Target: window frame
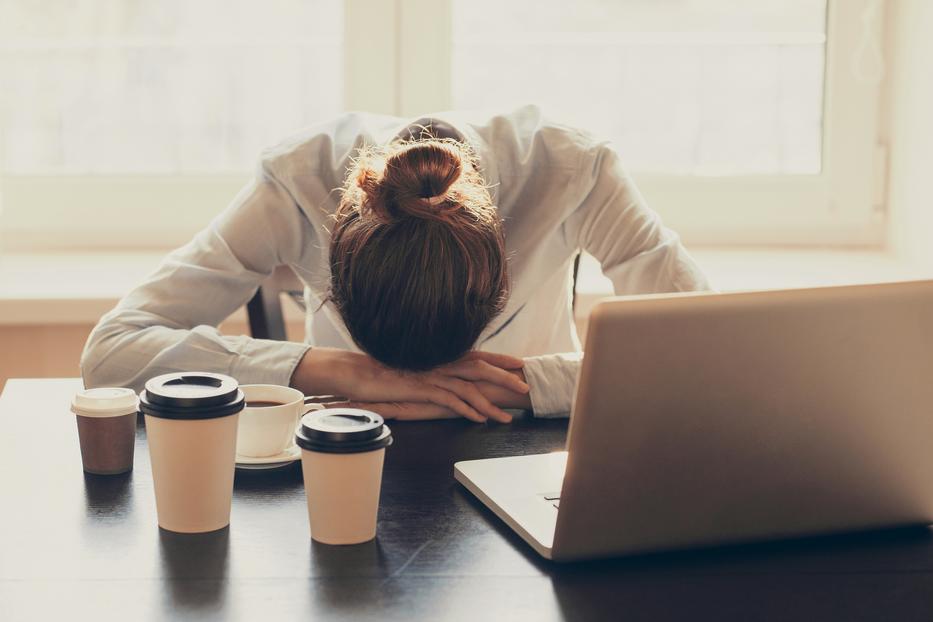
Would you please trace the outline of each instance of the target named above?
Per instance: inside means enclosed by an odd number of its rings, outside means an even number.
[[[687,239],[705,245],[762,245],[883,247],[885,240],[885,206],[878,144],[880,84],[859,80],[853,70],[854,58],[864,35],[860,18],[873,0],[828,0],[821,173],[814,175],[768,175],[729,177],[677,177],[654,175],[638,175],[638,183],[655,208]],[[883,12],[873,25],[877,41],[882,40]],[[736,218],[756,204],[754,218],[748,223]],[[697,196],[705,207],[702,214],[690,209]]]
[[[874,0],[827,0],[827,32],[824,98],[822,168],[819,175],[780,175],[700,177],[635,173],[635,180],[651,207],[690,245],[883,246],[886,234],[882,169],[877,158],[879,83],[860,81],[852,70],[853,59],[864,35],[860,17]],[[219,213],[250,178],[246,175],[118,175],[70,176],[0,175],[0,250],[162,249],[181,244]],[[344,0],[344,108],[413,117],[451,107],[452,0]],[[883,19],[878,19],[874,36],[882,38]]]

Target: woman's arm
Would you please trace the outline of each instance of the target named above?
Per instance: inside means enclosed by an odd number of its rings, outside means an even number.
[[[576,241],[580,249],[590,253],[600,262],[603,273],[613,282],[615,295],[625,295],[710,290],[707,279],[698,265],[687,252],[676,233],[665,227],[657,213],[650,209],[625,169],[617,152],[606,144],[594,146],[585,161],[584,177],[589,180],[588,191],[578,207],[564,224],[567,238]]]
[[[705,276],[683,246],[675,233],[664,226],[657,214],[650,209],[622,165],[618,153],[602,143],[586,154],[581,177],[584,181],[579,205],[563,224],[566,238],[598,259],[604,274],[611,279],[615,294],[620,295],[709,290],[709,285]],[[535,417],[569,416],[582,360],[581,353],[547,355],[525,359],[525,374],[531,389],[529,394]]]
[[[314,228],[265,164],[256,177],[234,200],[232,204],[188,244],[168,255],[153,275],[123,298],[115,309],[104,315],[89,337],[80,363],[86,386],[125,386],[139,391],[149,377],[172,371],[194,369],[229,374],[243,383],[285,384],[309,347],[304,344],[254,339],[243,336],[222,336],[215,327],[250,298],[258,286],[277,265],[293,263],[302,258],[303,249],[315,246]]]
[[[456,378],[472,378],[471,382],[484,398],[497,407],[497,415],[489,418],[501,423],[509,423],[512,416],[498,409],[527,409],[531,407],[522,359],[496,354],[473,352],[460,361],[439,368],[430,373],[450,376]],[[448,406],[427,401],[416,401],[401,399],[387,402],[383,399],[367,400],[360,398],[353,398],[342,405],[367,409],[378,413],[387,419],[414,420],[456,418],[462,415]],[[476,364],[478,360],[492,366],[492,370],[484,371],[483,366]],[[486,420],[472,417],[466,417],[479,423]]]
[[[499,397],[509,395],[514,402],[527,397],[528,387],[521,374],[522,360],[511,356],[484,352],[471,352],[460,360],[426,372],[406,372],[390,369],[364,354],[329,348],[314,348],[308,352],[299,365],[292,379],[292,385],[306,393],[312,392],[343,396],[349,400],[345,405],[370,409],[388,418],[424,419],[461,416],[476,422],[485,422],[488,418],[507,423],[512,417],[501,409],[508,404],[498,402]]]

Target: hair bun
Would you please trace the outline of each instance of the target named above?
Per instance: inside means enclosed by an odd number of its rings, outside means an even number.
[[[463,160],[459,151],[455,146],[444,142],[431,141],[422,143],[415,143],[392,154],[385,161],[385,169],[380,180],[370,173],[364,173],[358,183],[367,196],[367,202],[379,216],[391,220],[412,217],[446,221],[450,214],[461,208],[460,202],[443,199],[449,190],[460,178],[463,172]]]

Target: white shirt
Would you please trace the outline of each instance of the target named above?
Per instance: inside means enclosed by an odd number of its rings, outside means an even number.
[[[255,178],[211,224],[186,245],[168,255],[157,270],[100,320],[90,337],[80,364],[87,386],[124,386],[139,390],[148,378],[175,370],[201,370],[229,374],[243,383],[289,384],[293,371],[308,348],[317,345],[357,350],[334,306],[325,301],[329,278],[329,219],[335,210],[350,160],[361,145],[386,143],[409,124],[410,120],[380,115],[350,113],[310,129],[264,152]],[[481,335],[475,348],[525,357],[525,373],[535,416],[565,416],[570,410],[581,357],[571,311],[573,258],[582,249],[596,256],[618,295],[708,289],[707,280],[676,237],[645,204],[613,148],[584,132],[545,120],[537,107],[527,106],[505,114],[451,112],[432,115],[460,130],[476,150],[480,168],[503,220],[512,286],[506,309]],[[307,344],[221,335],[215,327],[250,298],[260,284],[279,265],[290,266],[305,285]]]

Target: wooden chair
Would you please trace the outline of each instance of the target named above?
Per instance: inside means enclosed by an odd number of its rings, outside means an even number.
[[[281,299],[283,293],[295,301],[304,310],[303,285],[293,271],[286,266],[279,266],[273,273],[257,290],[246,306],[250,332],[254,338],[268,339],[286,341],[287,337],[286,329]]]

